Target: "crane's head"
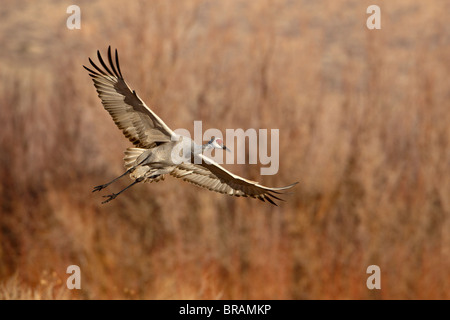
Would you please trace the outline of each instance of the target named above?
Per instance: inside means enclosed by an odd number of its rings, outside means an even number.
[[[230,148],[229,150],[223,143],[223,140],[219,138],[217,138],[213,136],[209,142],[208,143],[212,148],[223,149],[228,151],[229,152],[230,152]]]

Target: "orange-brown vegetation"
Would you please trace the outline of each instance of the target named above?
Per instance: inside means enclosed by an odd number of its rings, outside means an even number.
[[[374,1],[192,1],[81,1],[81,30],[66,29],[67,8],[73,1],[13,1],[2,3],[0,69],[0,298],[159,299],[378,299],[450,299],[450,34],[447,1],[380,1],[382,30],[366,29],[366,9]],[[203,128],[257,128],[280,129],[280,170],[276,176],[259,176],[259,165],[227,165],[235,173],[270,186],[283,186],[299,179],[300,183],[278,208],[253,199],[225,197],[169,177],[162,183],[138,185],[104,206],[100,194],[91,194],[92,187],[106,182],[123,172],[122,151],[130,145],[102,107],[88,74],[81,66],[100,49],[105,54],[108,44],[119,50],[122,71],[127,81],[170,127],[192,129],[194,120],[203,120]],[[66,267],[73,264],[81,266],[81,290],[65,290]],[[381,267],[381,290],[366,289],[366,268],[373,263]],[[115,192],[131,182],[126,178],[108,188]]]

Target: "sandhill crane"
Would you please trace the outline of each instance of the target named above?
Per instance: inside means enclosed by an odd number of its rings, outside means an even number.
[[[103,69],[99,67],[89,58],[93,69],[83,66],[92,78],[98,94],[104,107],[109,113],[118,127],[123,133],[136,147],[126,148],[124,160],[126,171],[120,176],[105,184],[96,186],[93,192],[102,190],[118,179],[128,174],[134,182],[118,192],[103,197],[107,198],[103,203],[111,201],[128,188],[140,182],[156,182],[164,179],[165,174],[169,174],[173,176],[210,190],[234,196],[252,197],[276,205],[273,199],[283,200],[276,196],[282,191],[293,187],[297,182],[284,187],[272,188],[261,185],[257,182],[245,179],[230,172],[202,153],[207,149],[227,149],[222,140],[214,137],[207,143],[203,145],[197,145],[192,139],[176,134],[153,112],[125,82],[120,69],[117,48],[115,52],[115,64],[109,46],[108,51],[109,68],[105,63],[99,51],[97,51],[98,59]],[[181,159],[174,160],[173,154],[177,154]]]

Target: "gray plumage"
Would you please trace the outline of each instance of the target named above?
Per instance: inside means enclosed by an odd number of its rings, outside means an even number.
[[[223,144],[223,140],[213,137],[207,144],[199,145],[189,138],[178,135],[174,132],[153,112],[125,82],[120,69],[117,50],[115,52],[115,64],[109,46],[108,51],[108,67],[97,50],[98,59],[103,69],[99,67],[89,58],[90,63],[94,69],[83,66],[89,73],[104,107],[109,113],[118,127],[123,133],[135,146],[126,150],[124,160],[127,172],[106,184],[95,187],[93,191],[101,190],[128,173],[134,182],[120,192],[109,195],[103,203],[108,202],[133,185],[140,182],[156,182],[164,179],[165,175],[169,174],[173,176],[210,190],[234,196],[253,197],[276,205],[273,199],[282,200],[277,195],[282,191],[293,187],[296,183],[281,188],[272,188],[261,185],[257,182],[245,179],[230,172],[202,153],[206,149],[227,149]]]

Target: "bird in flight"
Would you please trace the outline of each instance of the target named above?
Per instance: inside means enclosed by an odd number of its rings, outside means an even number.
[[[205,144],[199,145],[189,138],[175,133],[145,104],[135,91],[131,89],[125,81],[120,70],[118,54],[116,48],[114,61],[110,46],[108,52],[108,67],[98,50],[97,54],[101,67],[97,66],[89,57],[92,68],[84,67],[92,78],[99,97],[104,107],[109,113],[117,126],[123,133],[135,146],[126,149],[124,159],[126,171],[118,177],[107,183],[94,187],[93,192],[102,190],[123,176],[129,174],[133,182],[121,191],[104,196],[106,200],[101,203],[110,202],[127,189],[140,182],[159,182],[168,174],[209,190],[233,196],[251,197],[277,205],[274,200],[285,201],[277,196],[283,192],[280,192],[294,186],[297,182],[284,187],[267,187],[256,182],[241,177],[230,172],[202,153],[209,149],[228,149],[223,143],[222,139],[213,137]]]

